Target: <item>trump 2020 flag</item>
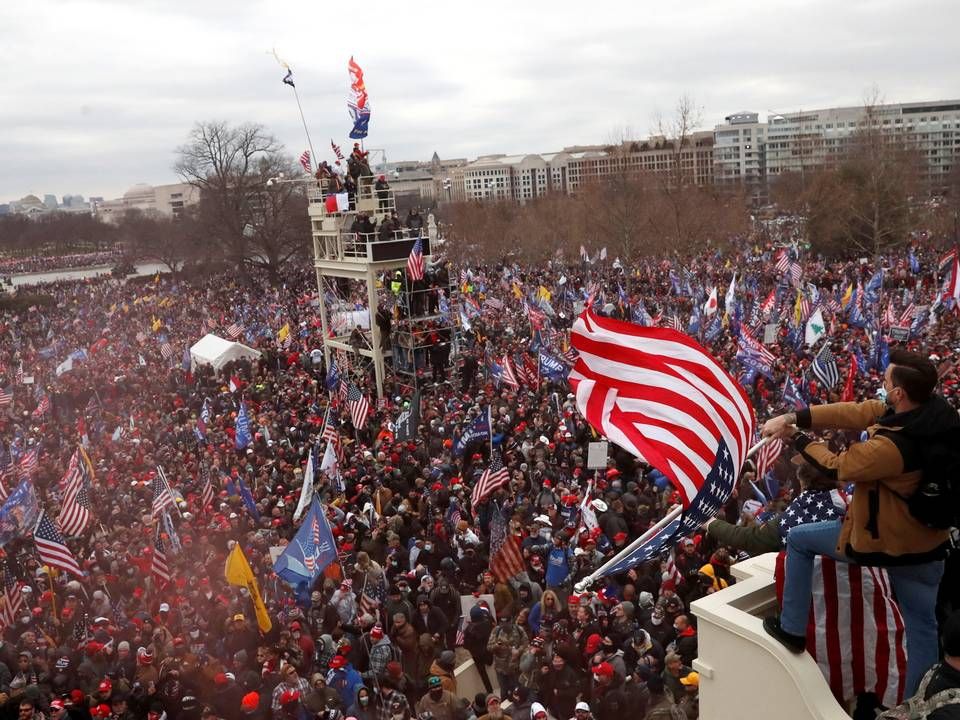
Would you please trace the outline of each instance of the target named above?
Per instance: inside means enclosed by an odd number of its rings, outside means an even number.
[[[300,594],[302,584],[309,590],[315,581],[329,564],[336,561],[338,557],[335,541],[319,500],[315,496],[302,524],[297,533],[274,564],[274,572]]]
[[[236,419],[235,430],[235,447],[239,450],[243,450],[249,445],[252,440],[250,430],[246,404],[245,402],[241,402],[239,411]]]
[[[744,390],[708,352],[686,335],[669,328],[643,327],[596,315],[589,308],[580,315],[571,332],[571,340],[579,355],[569,377],[580,413],[599,433],[664,474],[676,488],[685,507],[674,533],[663,537],[664,543],[696,529],[729,499],[754,434],[754,413]]]
[[[454,445],[454,455],[458,457],[463,455],[468,445],[472,442],[480,440],[488,441],[492,438],[490,412],[488,407],[487,412],[482,413],[470,423],[457,440]]]

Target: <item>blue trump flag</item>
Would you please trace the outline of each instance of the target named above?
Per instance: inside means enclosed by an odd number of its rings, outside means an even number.
[[[549,381],[553,381],[557,382],[566,380],[569,373],[569,367],[564,363],[541,350],[538,354],[539,373],[541,377]]]
[[[457,458],[463,455],[468,445],[472,442],[480,440],[489,441],[492,435],[491,430],[490,410],[489,408],[476,418],[466,427],[461,435],[456,441],[454,445],[454,454]]]
[[[307,597],[314,583],[328,565],[338,559],[337,548],[329,524],[318,499],[314,497],[301,526],[292,540],[274,564],[274,572],[297,592],[298,596],[305,590]]]
[[[252,494],[250,490],[243,481],[243,479],[238,474],[237,479],[237,484],[240,496],[246,509],[254,519],[255,521],[259,522],[260,518],[260,514]]]
[[[340,374],[335,358],[331,358],[330,364],[325,381],[327,390],[332,391],[336,390],[339,385],[340,379]]]
[[[32,532],[38,521],[40,510],[38,501],[32,481],[28,477],[20,482],[0,509],[0,547],[14,539],[28,537]]]
[[[241,401],[240,410],[236,418],[235,431],[235,447],[239,450],[243,450],[249,445],[252,440],[247,412],[246,403]]]

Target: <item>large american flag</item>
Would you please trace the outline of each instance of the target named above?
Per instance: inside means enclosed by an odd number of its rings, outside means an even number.
[[[13,392],[9,387],[7,388],[0,387],[0,407],[5,407],[11,405],[13,400]]]
[[[418,237],[413,246],[407,261],[407,274],[410,281],[417,281],[424,279],[424,259],[422,249],[422,240]]]
[[[817,662],[838,701],[843,702],[862,692],[875,692],[884,706],[892,707],[903,701],[906,676],[906,649],[904,623],[900,610],[894,599],[889,577],[884,569],[839,562],[829,557],[817,556],[815,560],[812,591],[812,604],[807,629],[807,649]],[[797,513],[789,520],[798,524],[834,519],[843,514],[843,500],[837,491],[832,491],[833,503],[815,500],[824,493],[809,493],[810,502],[803,503],[803,495],[789,507]],[[781,552],[777,562],[776,575],[778,596],[782,598],[785,553]]]
[[[668,328],[647,328],[598,316],[588,309],[575,322],[571,340],[580,354],[570,376],[579,411],[593,427],[621,447],[663,472],[678,489],[687,509],[699,502],[701,511],[725,501],[727,493],[719,493],[714,498],[698,497],[707,486],[710,477],[731,488],[745,459],[754,430],[753,410],[744,391],[716,360],[687,336]]]
[[[359,607],[361,612],[372,615],[375,619],[379,617],[379,609],[386,600],[386,586],[384,577],[381,573],[378,580],[373,582],[365,582],[360,594]]]
[[[509,354],[505,353],[501,360],[502,373],[500,379],[507,385],[514,387],[519,387],[519,383],[510,358]]]
[[[81,459],[71,464],[72,466],[67,476],[67,483],[65,493],[57,523],[62,533],[67,536],[77,536],[82,534],[92,521],[92,506],[89,495],[85,464]]]
[[[162,467],[157,465],[157,473],[153,485],[152,516],[159,517],[161,513],[167,509],[175,506],[175,501]]]
[[[507,508],[495,508],[490,523],[490,571],[504,583],[525,570],[519,543],[516,537],[509,532],[507,520],[508,514]]]
[[[226,328],[226,333],[231,340],[235,340],[243,334],[246,328],[240,323],[234,322]]]
[[[201,496],[201,513],[205,512],[213,504],[215,497],[215,489],[213,483],[213,473],[211,472],[209,467],[204,467],[205,480]]]
[[[37,551],[43,564],[69,572],[81,577],[83,574],[74,556],[67,546],[65,540],[45,511],[41,511],[39,520],[34,531],[34,540]]]
[[[365,426],[367,417],[370,411],[370,404],[366,397],[355,384],[349,383],[346,399],[347,405],[351,415],[351,419],[354,427],[359,430]]]
[[[34,448],[22,454],[19,459],[18,464],[18,477],[21,479],[29,477],[37,471],[39,466],[39,452],[37,448]]]
[[[504,465],[500,451],[493,451],[488,466],[475,486],[473,490],[471,501],[474,508],[493,493],[497,489],[506,484],[510,478],[509,472]]]
[[[321,434],[321,440],[334,441],[338,439],[337,420],[335,412],[332,408],[328,406],[324,419],[324,423]]]
[[[154,538],[154,546],[151,567],[151,574],[161,586],[171,581],[171,573],[166,554],[166,546],[161,533],[161,524],[158,523]]]
[[[2,582],[2,587],[0,587],[0,631],[14,624],[24,604],[21,589],[24,584],[15,578],[9,569],[8,565],[4,561],[0,575]]]

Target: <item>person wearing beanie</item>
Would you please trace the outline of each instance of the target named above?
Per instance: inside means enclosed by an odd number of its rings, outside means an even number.
[[[457,696],[457,682],[454,674],[455,668],[455,653],[451,650],[443,650],[438,658],[434,660],[430,667],[429,672],[431,676],[435,676],[439,678],[444,689]]]
[[[520,659],[528,644],[527,635],[517,624],[513,616],[498,616],[498,623],[492,631],[487,643],[487,649],[493,656],[494,664],[499,686],[502,692],[509,693],[516,684],[520,673],[519,666]]]
[[[427,691],[416,705],[416,711],[418,715],[428,712],[432,713],[434,720],[456,720],[457,698],[453,693],[444,688],[440,677],[432,675],[427,678]]]
[[[511,716],[505,713],[501,706],[501,697],[495,693],[489,693],[486,699],[486,712],[477,719],[480,720],[512,720]]]
[[[328,709],[344,710],[345,708],[337,691],[327,686],[324,672],[314,672],[309,679],[311,689],[304,701],[304,706],[309,712],[316,714]]]
[[[492,692],[492,687],[486,667],[493,663],[493,657],[488,648],[488,641],[493,629],[493,623],[488,609],[476,604],[469,612],[470,620],[464,631],[464,646],[470,654],[480,675],[483,684],[487,692]]]
[[[267,716],[267,709],[262,706],[261,697],[257,692],[251,691],[243,696],[239,705],[241,717],[245,720],[264,720]],[[235,717],[235,714],[232,712],[228,714],[224,714],[225,717]]]
[[[687,694],[684,686],[679,680],[692,672],[692,668],[684,664],[681,656],[675,653],[668,653],[665,659],[665,667],[661,675],[663,682],[664,690],[676,705]]]

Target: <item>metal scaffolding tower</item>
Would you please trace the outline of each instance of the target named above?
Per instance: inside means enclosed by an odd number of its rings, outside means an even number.
[[[406,273],[407,260],[419,235],[403,230],[382,233],[381,228],[396,209],[392,190],[376,190],[371,177],[361,177],[356,194],[351,196],[315,188],[308,191],[308,213],[311,225],[325,358],[328,368],[334,353],[351,358],[353,363],[372,364],[378,398],[383,396],[385,379],[393,372],[403,384],[417,388],[419,364],[429,341],[439,330],[455,347],[457,330],[454,324],[458,317],[454,280],[444,281],[442,288],[438,288],[434,271],[429,271],[433,280],[430,285],[409,282]],[[419,233],[425,265],[430,267],[432,238],[425,229]],[[391,314],[391,337],[384,338],[377,317],[378,308]],[[377,229],[372,232],[357,231],[358,221],[365,215]],[[358,293],[349,281],[363,283],[363,291]]]

